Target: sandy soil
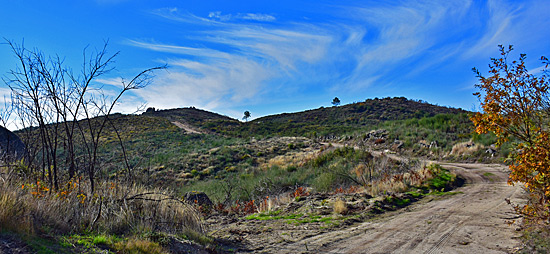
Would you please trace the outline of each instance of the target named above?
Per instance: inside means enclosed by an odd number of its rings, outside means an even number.
[[[459,194],[418,203],[405,209],[376,220],[363,223],[354,227],[325,233],[280,246],[275,252],[282,253],[485,253],[510,253],[515,251],[519,245],[518,221],[510,226],[507,222],[518,219],[510,206],[506,203],[505,198],[517,203],[522,201],[523,193],[521,187],[506,185],[508,173],[507,169],[500,165],[439,163],[445,167],[452,170],[466,179],[466,184],[456,190]]]

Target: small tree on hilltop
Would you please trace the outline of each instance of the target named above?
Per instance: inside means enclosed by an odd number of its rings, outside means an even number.
[[[339,98],[337,97],[335,97],[332,102],[333,106],[339,106],[341,102]]]
[[[251,117],[251,113],[249,111],[245,111],[244,114],[244,115],[242,119],[246,121]]]
[[[550,131],[548,124],[550,109],[550,80],[548,76],[548,69],[549,60],[545,57],[540,57],[545,66],[541,75],[537,76],[529,73],[525,66],[525,54],[521,54],[518,61],[509,62],[508,57],[513,48],[500,46],[501,58],[492,58],[488,77],[481,75],[479,71],[474,69],[480,82],[475,86],[482,91],[474,93],[480,100],[483,111],[475,114],[471,118],[479,134],[493,132],[498,138],[497,145],[513,141],[514,148],[512,154],[513,161],[510,165],[511,172],[508,183],[513,185],[517,182],[523,183],[531,197],[524,207],[515,206],[516,210],[528,218],[550,224]]]

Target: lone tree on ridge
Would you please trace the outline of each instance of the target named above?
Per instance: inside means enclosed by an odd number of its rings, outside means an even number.
[[[242,119],[246,121],[251,117],[251,113],[249,111],[245,111],[244,114],[244,115]]]
[[[333,105],[335,106],[339,106],[341,102],[339,98],[337,97],[335,97],[332,102]]]

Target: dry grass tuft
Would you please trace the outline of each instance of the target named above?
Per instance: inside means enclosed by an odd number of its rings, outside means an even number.
[[[104,231],[116,234],[138,232],[144,230],[176,233],[191,230],[201,233],[205,232],[201,220],[199,212],[192,206],[175,197],[172,193],[157,189],[147,189],[138,185],[126,186],[105,182],[98,184],[97,191],[93,194],[87,194],[88,186],[76,181],[57,192],[52,191],[38,183],[32,184],[17,185],[6,182],[0,182],[0,229],[28,232],[34,232],[42,228],[51,228],[57,233],[77,233],[87,231]]]
[[[464,142],[456,144],[453,146],[450,154],[459,156],[468,155],[472,154],[481,149],[483,149],[483,146],[479,144],[475,144],[474,142],[470,141],[466,142]]]
[[[317,157],[318,155],[316,151],[308,151],[304,152],[292,152],[282,155],[275,156],[275,157],[270,159],[265,163],[259,166],[265,170],[272,168],[273,166],[284,167],[292,165],[302,166],[304,163]]]
[[[346,203],[342,200],[341,199],[337,199],[334,203],[333,205],[333,209],[334,213],[341,214],[345,214],[348,210]]]
[[[16,232],[25,233],[32,233],[32,226],[29,219],[27,212],[26,204],[23,202],[21,202],[21,197],[20,193],[9,188],[6,188],[5,185],[0,185],[0,231],[4,230],[8,230]]]
[[[405,192],[412,186],[420,186],[426,182],[434,177],[429,165],[421,164],[416,166],[416,167],[405,173],[388,176],[376,181],[374,181],[366,187],[366,191],[369,195],[373,196],[377,196],[381,194],[390,193],[396,193]]]
[[[116,243],[114,247],[118,250],[117,253],[128,254],[156,254],[169,253],[165,250],[157,243],[142,239],[135,239],[135,238],[127,241],[121,242]]]

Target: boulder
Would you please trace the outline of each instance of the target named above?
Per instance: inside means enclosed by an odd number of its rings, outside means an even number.
[[[192,192],[187,192],[184,196],[185,201],[191,204],[196,204],[200,206],[213,206],[213,203],[209,198],[204,192],[194,191],[190,191]]]
[[[386,130],[384,129],[380,129],[378,130],[372,130],[368,133],[365,134],[366,139],[379,139],[386,138],[386,136],[390,133]]]
[[[391,149],[393,150],[397,150],[401,149],[404,145],[404,142],[400,140],[397,140],[396,138],[392,144]]]
[[[418,143],[419,146],[425,148],[429,148],[430,145],[429,145],[428,141],[424,140],[420,140]]]

